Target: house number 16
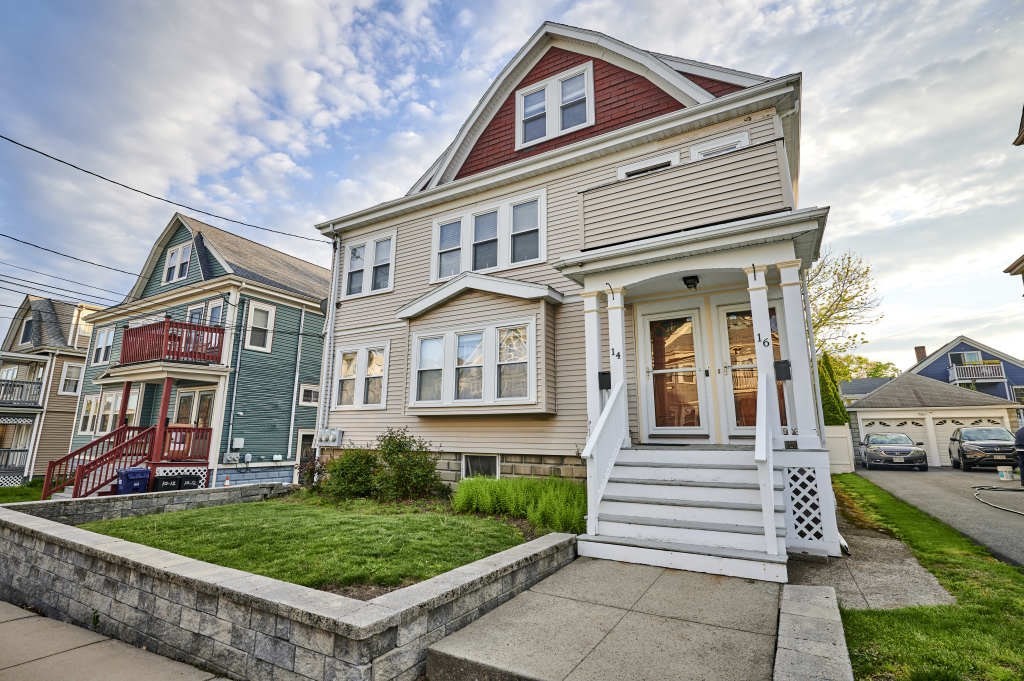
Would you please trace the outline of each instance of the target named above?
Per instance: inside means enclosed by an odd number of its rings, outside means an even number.
[[[757,342],[766,348],[770,347],[771,343],[770,338],[763,338],[759,332],[757,335]]]

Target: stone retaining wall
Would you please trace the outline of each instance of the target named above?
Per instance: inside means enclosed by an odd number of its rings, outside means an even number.
[[[280,484],[267,483],[214,489],[200,489],[73,499],[58,499],[34,502],[21,502],[3,506],[12,510],[69,525],[77,525],[92,521],[127,517],[262,500],[290,493],[293,488]]]
[[[413,681],[423,672],[427,648],[575,559],[575,537],[567,534],[548,535],[403,589],[364,602],[196,560],[54,522],[42,516],[20,513],[13,507],[0,507],[0,599],[24,606],[235,679],[278,681]],[[56,515],[78,518],[88,514],[65,510]]]

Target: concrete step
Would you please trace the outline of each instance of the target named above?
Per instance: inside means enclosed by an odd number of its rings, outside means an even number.
[[[578,555],[583,556],[724,575],[784,583],[788,581],[786,565],[787,558],[785,552],[775,555],[766,552],[722,547],[716,547],[646,539],[630,539],[600,535],[580,535],[577,539]]]
[[[601,499],[612,497],[629,497],[646,499],[654,503],[691,502],[698,502],[702,505],[733,504],[756,504],[760,509],[761,501],[760,490],[756,484],[747,485],[714,483],[668,483],[657,481],[616,478],[609,480]],[[774,491],[774,503],[776,507],[785,505],[784,493],[780,487]]]
[[[686,521],[665,521],[661,519],[599,515],[598,535],[633,540],[651,540],[707,547],[720,547],[753,551],[764,551],[765,541],[760,527],[745,525],[729,525],[722,523],[702,523]],[[780,554],[785,552],[784,530],[777,528],[775,539],[776,549]]]

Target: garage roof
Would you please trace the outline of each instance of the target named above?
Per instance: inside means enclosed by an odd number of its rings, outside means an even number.
[[[851,405],[848,410],[867,409],[949,407],[972,407],[995,406],[1014,407],[1015,403],[996,397],[942,382],[913,373],[907,372],[892,380]]]

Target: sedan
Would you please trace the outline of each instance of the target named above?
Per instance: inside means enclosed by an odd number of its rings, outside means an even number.
[[[865,468],[869,470],[874,467],[912,467],[918,470],[924,471],[928,470],[927,454],[921,442],[914,442],[906,433],[873,433],[866,436],[860,446],[860,455],[861,461]]]
[[[949,453],[953,467],[967,471],[976,466],[984,466],[1013,465],[1015,457],[1014,436],[1004,427],[965,427],[956,429],[949,440]]]

